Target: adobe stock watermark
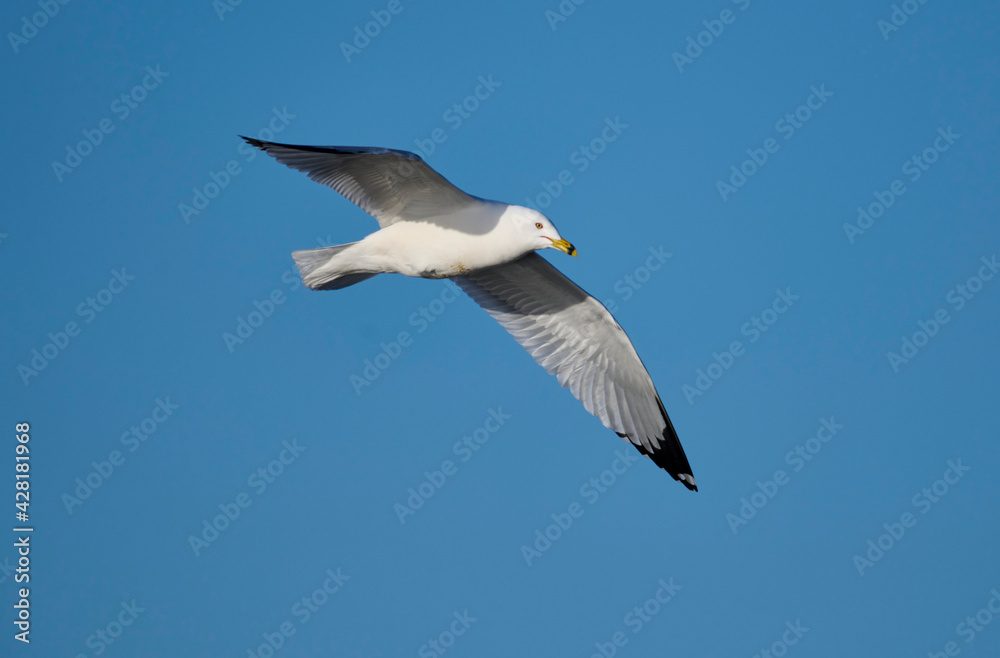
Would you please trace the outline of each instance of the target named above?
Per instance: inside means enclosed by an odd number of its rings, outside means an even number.
[[[901,336],[899,352],[890,350],[886,355],[888,362],[894,373],[898,373],[902,366],[909,363],[940,331],[952,318],[946,307],[942,306],[935,310],[930,319],[917,321],[918,329],[913,334]],[[979,260],[982,264],[978,269],[977,273],[971,276],[963,283],[955,286],[947,292],[944,299],[952,308],[953,312],[961,311],[971,299],[983,289],[985,282],[992,280],[1000,268],[995,254],[989,257],[984,256]]]
[[[789,648],[797,644],[810,629],[802,625],[801,621],[797,619],[794,624],[787,620],[785,626],[786,630],[783,631],[780,638],[758,652],[754,654],[753,658],[779,658],[787,655]]]
[[[740,341],[733,341],[721,354],[713,352],[713,362],[708,364],[704,369],[697,368],[693,384],[682,384],[681,391],[690,406],[693,406],[695,399],[705,394],[723,374],[731,369],[738,358],[746,353],[746,346]],[[749,338],[748,345],[756,343],[766,331],[776,323],[779,317],[788,311],[801,296],[791,293],[789,286],[784,289],[776,289],[776,296],[769,306],[746,322],[740,328],[741,334]]]
[[[536,529],[531,544],[522,544],[520,548],[521,555],[528,567],[532,566],[534,562],[550,549],[578,519],[582,517],[586,509],[581,503],[574,501],[567,507],[565,512],[556,512],[549,515],[553,522],[542,529]],[[637,451],[626,450],[624,454],[621,450],[616,450],[614,459],[608,467],[582,484],[579,489],[579,495],[590,505],[595,504],[617,481],[620,476],[626,473],[641,456]]]
[[[438,470],[424,472],[424,480],[414,487],[407,488],[408,496],[404,503],[395,503],[393,509],[400,523],[404,525],[408,517],[412,516],[446,484],[447,480],[458,472],[458,464],[467,462],[488,443],[492,435],[499,431],[512,416],[503,412],[502,407],[488,409],[486,418],[480,426],[453,444],[452,451],[459,463],[447,459],[442,462]]]
[[[702,24],[705,29],[699,32],[694,36],[689,36],[686,41],[686,46],[683,54],[679,51],[674,51],[671,56],[679,72],[683,74],[685,66],[692,64],[722,35],[728,25],[733,25],[738,15],[733,10],[726,8],[721,11],[717,19],[702,20]],[[731,0],[741,11],[745,11],[751,5],[751,0]]]
[[[39,31],[48,25],[50,20],[60,13],[62,7],[68,4],[72,0],[38,0],[37,5],[40,10],[28,15],[22,16],[18,32],[11,31],[6,35],[15,55],[19,53],[21,48],[38,35]]]
[[[350,576],[343,574],[341,568],[335,569],[329,568],[323,573],[325,577],[320,586],[298,600],[291,606],[290,613],[297,620],[299,628],[305,624],[326,605],[332,595],[338,593],[346,582],[350,580]],[[275,631],[262,633],[263,642],[253,649],[247,649],[247,658],[272,658],[288,639],[295,635],[298,629],[292,620],[286,620],[279,624]]]
[[[91,655],[100,656],[122,636],[127,628],[134,624],[141,614],[145,612],[145,608],[138,606],[136,598],[129,601],[122,601],[120,605],[121,610],[114,614],[112,620],[105,626],[96,630],[86,638],[84,643],[87,648],[92,650],[93,654],[78,653],[75,658],[87,658]]]
[[[983,632],[996,618],[1000,618],[1000,591],[994,588],[989,591],[990,597],[982,608],[967,616],[956,625],[955,632],[967,645],[975,641],[977,635]],[[946,642],[941,651],[927,651],[927,658],[951,658],[960,655],[962,646],[953,640]]]
[[[560,23],[564,23],[570,16],[574,14],[578,6],[582,5],[587,0],[560,0],[555,9],[548,9],[544,12],[544,16],[552,31],[556,30]]]
[[[654,273],[660,270],[666,262],[674,254],[666,252],[662,244],[657,247],[650,247],[643,265],[637,266],[634,270],[617,281],[613,286],[613,291],[618,295],[618,299],[614,298],[606,298],[602,302],[611,313],[617,312],[620,307],[618,302],[624,303],[629,301],[642,287],[650,281]]]
[[[661,578],[656,582],[658,586],[651,597],[625,614],[621,623],[631,630],[633,635],[638,634],[663,608],[667,604],[671,602],[682,587],[674,583],[674,578],[665,579]],[[612,658],[620,648],[626,647],[630,637],[623,630],[618,630],[613,633],[608,641],[599,641],[594,644],[596,651],[591,654],[591,658]]]
[[[31,588],[23,586],[15,589],[14,618],[13,623],[19,632],[14,633],[14,639],[30,645],[31,640],[30,636],[32,620],[31,615],[31,605],[32,599]],[[31,559],[30,555],[31,547],[30,543],[31,535],[27,534],[13,542],[13,546],[18,552],[18,565],[16,572],[15,581],[19,583],[30,584]]]
[[[371,386],[402,354],[404,349],[413,345],[415,336],[424,333],[460,295],[461,290],[450,278],[443,281],[443,291],[408,315],[408,324],[416,329],[416,334],[411,335],[408,331],[400,331],[390,343],[380,342],[378,352],[372,357],[364,359],[360,374],[354,373],[348,376],[348,380],[359,397],[364,389]]]
[[[80,506],[116,472],[126,463],[127,453],[117,449],[110,451],[105,459],[91,462],[92,470],[83,476],[75,479],[76,486],[71,493],[63,493],[61,499],[68,514],[72,516],[75,508]],[[156,399],[152,410],[149,415],[131,426],[120,434],[119,441],[129,454],[134,453],[153,436],[164,423],[179,409],[180,405],[172,402],[170,396]]]
[[[36,377],[71,344],[71,339],[80,337],[83,327],[75,321],[69,321],[61,328],[47,334],[48,341],[39,348],[33,349],[27,362],[18,364],[17,371],[24,385],[28,386],[32,378]],[[127,273],[126,267],[113,269],[108,284],[92,295],[88,296],[76,306],[76,315],[83,319],[84,326],[92,323],[114,300],[117,295],[124,291],[135,276]]]
[[[912,16],[916,14],[923,5],[926,4],[927,0],[904,0],[901,3],[892,5],[888,20],[880,19],[877,21],[876,25],[883,37],[883,42],[888,41],[891,34],[898,31],[901,27],[905,25]]]
[[[253,498],[250,493],[242,492],[236,495],[233,502],[222,502],[216,506],[221,512],[210,519],[204,518],[201,524],[201,532],[197,535],[189,535],[188,542],[195,556],[199,558],[203,551],[220,538],[223,533],[241,516],[242,512],[252,504]],[[287,466],[291,465],[307,449],[298,443],[298,439],[282,440],[282,448],[274,458],[251,473],[247,479],[247,486],[252,488],[255,494],[259,496],[285,472]]]
[[[234,12],[236,8],[243,4],[243,0],[213,0],[212,7],[220,21],[223,23],[227,15]]]
[[[613,120],[609,117],[604,118],[604,125],[599,134],[587,143],[581,145],[569,154],[569,163],[578,174],[585,172],[597,158],[607,150],[608,145],[616,141],[629,126],[621,122],[620,117],[616,116]],[[576,182],[576,178],[570,169],[566,168],[558,172],[554,179],[542,182],[541,187],[543,191],[525,198],[525,206],[537,211],[548,208],[554,200],[559,198],[565,190]]]
[[[391,24],[395,17],[402,13],[406,9],[402,0],[389,0],[384,9],[371,10],[369,13],[372,19],[354,27],[353,32],[353,37],[350,43],[341,40],[339,47],[347,63],[351,63],[352,59],[360,54],[365,49]]]
[[[738,165],[731,165],[728,181],[717,180],[716,188],[724,202],[747,184],[748,180],[761,170],[773,154],[778,152],[781,145],[774,137],[767,137],[760,148],[749,147],[746,152],[749,157]],[[823,108],[834,94],[825,89],[825,84],[821,84],[818,88],[814,85],[810,87],[810,94],[802,104],[776,121],[773,129],[786,141],[792,139],[797,133],[812,117],[814,113]]]
[[[65,148],[66,154],[62,160],[55,160],[50,164],[58,182],[62,182],[65,176],[75,171],[83,162],[118,126],[111,117],[104,117],[98,121],[95,127],[82,129],[81,133],[84,138],[75,144],[67,144]],[[115,115],[119,124],[129,117],[148,96],[150,92],[158,88],[170,74],[161,70],[158,64],[154,66],[145,66],[145,74],[139,83],[113,100],[110,105],[110,112]]]
[[[243,171],[239,159],[230,159],[217,171],[209,170],[207,174],[208,181],[194,187],[189,201],[181,202],[178,206],[178,211],[185,224],[191,224],[191,218],[200,215],[220,193],[230,185]],[[291,114],[284,105],[280,110],[272,107],[270,120],[253,136],[262,141],[272,141],[276,135],[281,133],[297,115]],[[242,156],[243,163],[250,163],[263,151],[242,140],[235,150]]]
[[[436,658],[442,655],[455,645],[457,639],[465,634],[478,619],[471,616],[467,608],[461,614],[457,610],[452,613],[452,619],[445,630],[440,632],[437,637],[429,640],[418,649],[418,657],[423,658]]]
[[[877,190],[873,192],[874,201],[865,206],[857,206],[858,216],[854,223],[846,222],[841,226],[850,244],[854,244],[857,238],[873,227],[876,221],[902,196],[908,191],[902,177],[892,181],[885,190]],[[948,150],[962,136],[953,132],[951,127],[937,129],[937,135],[930,145],[908,159],[902,165],[902,173],[911,183],[915,182],[937,162],[942,154]]]
[[[286,292],[291,292],[303,285],[301,278],[296,268],[292,266],[284,271],[280,277],[283,287],[276,287],[261,298],[252,300],[252,309],[244,315],[236,316],[235,325],[232,332],[226,331],[221,334],[222,341],[230,354],[234,353],[238,347],[244,345],[264,323],[268,319],[287,301]],[[319,248],[327,247],[332,245],[329,235],[325,238],[317,238],[316,242]]]
[[[441,118],[450,128],[452,132],[456,131],[480,108],[482,103],[490,98],[502,84],[493,79],[493,74],[489,74],[484,78],[481,74],[477,79],[478,83],[470,94],[466,96],[459,102],[454,103],[442,113]],[[444,128],[438,127],[431,130],[427,138],[419,138],[414,140],[415,152],[425,159],[433,153],[439,145],[447,141],[449,135]]]
[[[747,525],[777,494],[780,488],[790,483],[790,474],[782,469],[777,469],[771,477],[763,482],[756,481],[756,490],[748,497],[740,497],[737,513],[727,512],[724,517],[733,535],[737,534],[740,528]],[[837,423],[833,416],[819,420],[820,425],[812,436],[786,453],[783,461],[792,468],[792,473],[797,473],[803,469],[839,432],[844,429],[844,425]]]
[[[865,576],[865,571],[881,560],[905,535],[908,529],[912,529],[922,517],[932,510],[971,469],[971,467],[963,464],[961,458],[948,461],[942,476],[912,496],[911,505],[919,511],[920,517],[909,511],[901,513],[898,520],[884,523],[882,527],[886,531],[873,539],[868,539],[866,547],[866,552],[853,555],[853,564],[861,577]]]

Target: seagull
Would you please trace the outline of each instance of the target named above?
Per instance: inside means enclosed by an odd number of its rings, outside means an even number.
[[[472,196],[455,187],[415,153],[387,148],[289,145],[242,137],[246,142],[316,182],[332,188],[376,219],[380,229],[357,242],[291,253],[307,288],[336,291],[385,272],[432,279],[450,278],[502,326],[595,417],[689,489],[698,490],[679,438],[650,377],[627,335],[607,309],[535,252],[549,247],[576,257],[576,248],[564,239],[546,216],[533,209]]]

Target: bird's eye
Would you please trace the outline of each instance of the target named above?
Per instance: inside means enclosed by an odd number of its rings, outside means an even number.
[[[542,223],[536,221],[535,226],[538,229],[542,229],[543,227]]]

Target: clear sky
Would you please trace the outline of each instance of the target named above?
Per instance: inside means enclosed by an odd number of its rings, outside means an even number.
[[[997,3],[769,3],[747,0],[688,3],[386,1],[337,3],[181,2],[153,4],[17,0],[4,5],[4,214],[0,222],[0,394],[6,438],[0,461],[5,520],[0,526],[0,654],[48,656],[782,656],[995,656],[1000,653],[998,384],[1000,90]],[[600,424],[478,306],[444,282],[383,275],[341,291],[316,293],[301,287],[289,252],[361,239],[377,224],[338,194],[243,146],[237,134],[302,144],[384,146],[414,151],[472,195],[540,207],[579,250],[579,259],[548,250],[544,256],[612,309],[646,363],[685,448],[701,491],[692,494]],[[30,572],[16,573],[15,426],[30,423]],[[30,647],[14,640],[18,588],[30,587]]]

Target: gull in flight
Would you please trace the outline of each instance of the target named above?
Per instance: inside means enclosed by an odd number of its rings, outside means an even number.
[[[321,184],[329,186],[375,218],[381,228],[358,242],[292,253],[305,285],[314,290],[338,290],[382,273],[398,273],[413,277],[452,279],[514,337],[545,370],[582,402],[587,411],[691,490],[698,491],[688,460],[652,381],[626,333],[603,305],[534,252],[550,247],[576,257],[576,248],[562,237],[547,217],[533,209],[470,196],[453,185],[412,152],[382,148],[287,145],[243,137],[248,143]]]

